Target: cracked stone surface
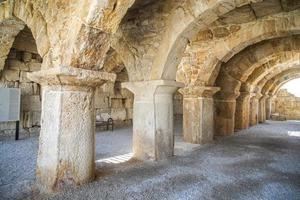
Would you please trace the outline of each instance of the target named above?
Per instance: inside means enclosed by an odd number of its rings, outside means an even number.
[[[300,159],[299,155],[300,145],[300,121],[278,122],[268,121],[265,123],[239,132],[233,136],[218,138],[212,143],[203,145],[193,151],[180,156],[175,156],[171,160],[152,163],[143,163],[131,160],[120,164],[113,164],[98,168],[96,181],[79,188],[69,188],[62,192],[49,196],[36,193],[34,185],[34,169],[38,142],[36,137],[27,138],[16,142],[2,138],[0,148],[1,152],[0,165],[1,180],[0,193],[3,199],[299,199],[300,193]],[[131,133],[129,129],[121,129],[121,132],[111,132],[97,133],[96,158],[106,157],[129,153]],[[177,136],[181,127],[176,127]],[[102,149],[100,143],[106,150]]]

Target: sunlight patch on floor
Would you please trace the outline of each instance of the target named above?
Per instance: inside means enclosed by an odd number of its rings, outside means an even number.
[[[129,160],[133,157],[133,153],[127,153],[129,154],[125,154],[116,156],[103,159],[96,160],[95,162],[98,163],[103,163],[116,164],[123,163]]]
[[[296,137],[300,137],[300,131],[288,131],[288,135],[291,136]]]

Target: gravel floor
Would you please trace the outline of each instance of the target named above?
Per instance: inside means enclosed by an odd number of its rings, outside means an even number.
[[[25,138],[16,142],[12,140],[4,139],[0,141],[0,199],[135,199],[252,199],[300,199],[300,122],[268,122],[240,132],[233,137],[219,138],[211,144],[190,147],[195,150],[173,158],[167,161],[152,163],[145,163],[130,161],[117,164],[113,163],[97,163],[97,180],[82,187],[67,189],[51,196],[38,194],[34,187],[35,167],[38,143],[37,137]],[[114,132],[104,132],[96,134],[96,158],[99,159],[131,153],[131,129],[121,129]],[[180,142],[180,127],[177,127],[177,147]]]

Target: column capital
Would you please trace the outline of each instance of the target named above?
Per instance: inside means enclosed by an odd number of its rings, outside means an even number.
[[[260,93],[255,93],[255,98],[259,99],[258,100],[262,97],[264,96]]]
[[[238,96],[239,101],[240,100],[242,100],[247,98],[251,98],[251,93],[247,91],[244,91],[239,93],[241,94]]]
[[[194,86],[190,87],[187,87],[180,89],[180,93],[184,95],[185,98],[194,98],[201,97],[212,98],[213,95],[220,90],[220,87],[216,87],[198,86]]]
[[[146,96],[149,95],[154,96],[151,94],[158,93],[173,93],[179,88],[184,87],[184,84],[180,82],[178,82],[171,80],[150,80],[148,81],[128,82],[123,83],[121,84],[122,88],[126,88],[133,92],[136,95],[142,95]]]
[[[115,81],[116,77],[116,74],[105,72],[96,71],[92,70],[88,70],[79,68],[68,67],[62,66],[64,67],[57,67],[39,71],[29,73],[28,76],[29,79],[40,84],[44,86],[48,85],[49,86],[82,86],[95,87],[103,84],[108,81]]]

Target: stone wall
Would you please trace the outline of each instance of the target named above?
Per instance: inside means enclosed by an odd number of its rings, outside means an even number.
[[[21,105],[20,128],[25,129],[30,132],[38,131],[38,127],[40,126],[41,104],[41,92],[39,84],[32,82],[27,78],[26,74],[29,72],[40,70],[42,60],[40,56],[36,53],[24,50],[21,48],[12,48],[9,54],[5,64],[4,69],[0,73],[0,87],[13,88],[21,88]],[[13,134],[15,131],[15,122],[0,122],[0,134]]]
[[[133,105],[134,95],[129,90],[121,88],[121,82],[125,82],[127,79],[127,75],[125,71],[121,71],[123,72],[117,73],[117,78],[115,83],[107,83],[100,87],[96,89],[95,94],[95,98],[96,120],[106,120],[111,117],[114,121],[116,126],[122,126],[131,125],[132,121],[133,109]]]
[[[275,113],[279,113],[280,116],[282,116],[286,117],[287,120],[300,120],[300,98],[295,96],[287,91],[286,89],[282,89],[278,92],[277,97],[275,100]]]

